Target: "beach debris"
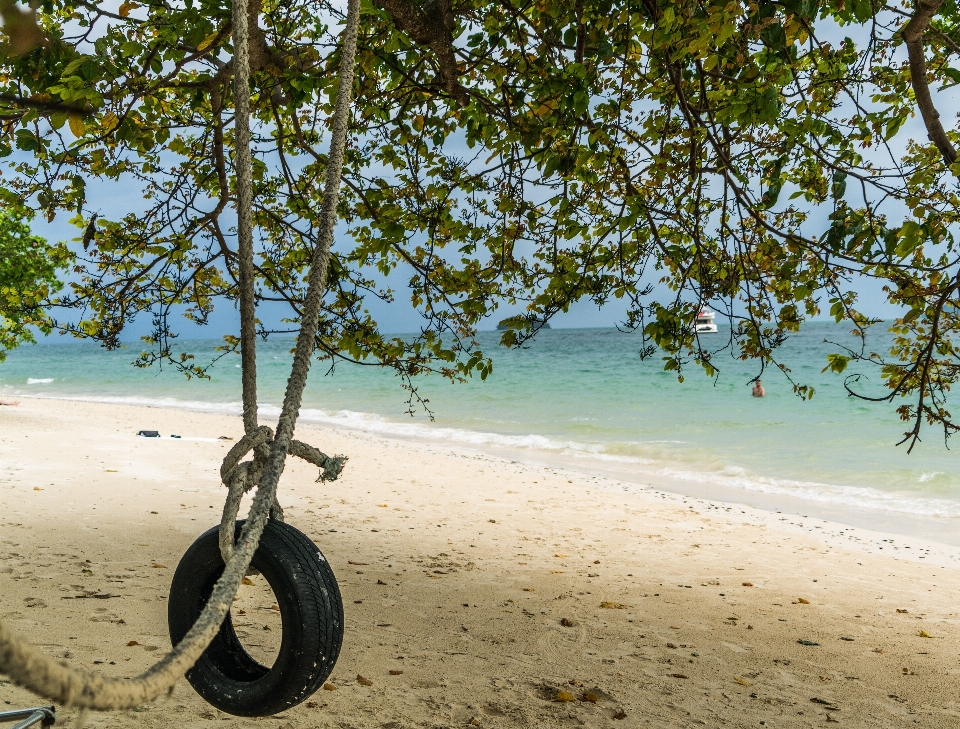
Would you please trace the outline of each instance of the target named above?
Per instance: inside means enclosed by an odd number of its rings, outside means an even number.
[[[745,686],[750,686],[753,684],[752,683],[746,680],[736,676],[734,676],[734,681],[739,684]]]
[[[388,671],[389,675],[396,676],[404,674],[403,670],[396,670],[392,669]]]
[[[140,645],[137,640],[129,640],[126,645],[129,647]]]
[[[672,626],[674,625],[670,626],[670,629],[676,630],[680,630],[682,628],[679,626]]]
[[[688,679],[689,677],[684,674],[680,673],[672,673],[671,676],[678,679]]]
[[[495,519],[488,519],[488,522],[491,523],[497,523]]]
[[[566,558],[568,555],[561,553],[555,553],[554,557],[559,558]]]
[[[883,654],[885,651],[884,649],[880,648],[876,648],[872,649],[872,652],[879,654]]]
[[[833,707],[835,702],[833,702],[816,697],[814,697],[809,700],[813,703],[815,703],[829,707]]]
[[[801,639],[796,642],[799,644],[807,646],[819,646],[820,644],[816,642],[802,639]]]
[[[609,609],[628,609],[628,606],[615,601],[602,601],[600,604],[600,608]]]
[[[39,487],[33,487],[33,490],[36,491],[40,491],[44,490],[43,488]]]
[[[572,702],[576,700],[575,696],[569,692],[563,690],[559,690],[555,692],[554,701],[559,702]]]
[[[565,617],[560,620],[560,624],[565,627],[574,627],[578,624],[575,620]]]
[[[595,693],[587,691],[581,696],[581,701],[593,703],[597,703],[600,697]]]
[[[747,630],[752,630],[754,629],[752,625],[748,624],[747,626]]]
[[[469,720],[468,724],[471,726],[481,726],[481,722],[479,718],[475,716]]]
[[[323,689],[327,691],[334,691],[338,689],[338,687],[331,683],[327,682],[323,684]]]
[[[105,469],[105,472],[110,473],[116,473],[119,471],[116,469]]]
[[[623,711],[621,710],[614,714],[612,718],[615,720],[621,720],[625,719],[628,715]]]
[[[347,560],[349,565],[362,566],[368,566],[369,563],[365,563],[361,562]]]
[[[533,592],[536,590],[533,588],[523,588],[523,591],[528,592]]]
[[[797,599],[797,603],[806,605],[810,604],[810,601],[804,598],[800,597]]]
[[[152,438],[159,438],[160,436],[159,432],[154,430],[141,430],[136,434],[141,437]]]
[[[601,563],[600,560],[594,560],[593,564],[599,564]]]
[[[672,649],[676,649],[677,647],[674,643],[668,642],[667,641],[666,646],[667,648]]]
[[[377,582],[378,585],[385,585],[388,583],[386,583],[382,580],[378,579]]]
[[[152,568],[163,569],[167,569],[167,566],[157,562],[152,562],[151,565]]]
[[[254,581],[249,577],[246,576],[242,578],[241,583],[244,585],[251,585],[249,586],[255,585]]]
[[[388,504],[384,503],[385,504],[378,504],[376,505],[380,508],[388,508]]]
[[[839,721],[830,714],[826,714],[826,723],[840,723]]]
[[[901,614],[907,614],[909,611],[906,609],[896,609],[896,613]]]
[[[219,435],[218,440],[232,441],[233,439],[232,437],[226,436],[220,436]]]
[[[852,642],[856,639],[850,638],[852,637],[841,636],[841,640],[849,642]]]
[[[930,634],[923,630],[918,630],[918,636],[924,638],[934,638],[934,636]]]
[[[742,586],[747,587],[752,587],[754,586],[752,582],[744,581],[743,583],[742,581]]]
[[[270,609],[274,611],[279,611],[280,609],[279,605],[275,603],[268,609]]]
[[[318,708],[319,704],[316,702],[307,702],[306,705],[307,708]]]
[[[356,681],[359,684],[363,686],[372,686],[373,682],[360,674],[357,674]]]

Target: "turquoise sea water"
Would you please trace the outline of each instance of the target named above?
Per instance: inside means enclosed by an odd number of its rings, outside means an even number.
[[[753,497],[791,497],[811,506],[836,507],[894,520],[901,516],[960,519],[960,464],[955,450],[948,450],[932,428],[911,456],[895,445],[905,428],[889,403],[871,403],[846,396],[840,376],[822,373],[826,353],[837,349],[823,340],[852,340],[844,326],[814,322],[782,348],[781,355],[798,381],[816,387],[816,395],[809,403],[798,400],[781,374],[769,370],[764,376],[767,398],[751,398],[749,382],[757,366],[718,355],[721,373],[716,383],[691,366],[682,385],[656,356],[645,363],[638,358],[639,338],[610,329],[543,331],[528,350],[505,350],[496,346],[497,333],[480,333],[481,345],[494,356],[495,371],[488,381],[454,385],[434,376],[419,381],[421,395],[429,399],[435,418],[406,416],[406,394],[393,374],[373,368],[339,365],[331,376],[322,362],[312,372],[301,415],[302,419],[401,437],[427,438],[507,453],[512,457],[567,466],[641,482],[651,478],[668,478],[674,483],[713,483],[727,495],[749,503]],[[188,380],[171,370],[140,370],[130,365],[140,347],[110,353],[86,343],[45,343],[15,351],[0,367],[0,395],[80,398],[109,402],[174,406],[239,413],[240,373],[238,356],[222,359],[212,371],[212,381]],[[277,414],[290,363],[291,339],[274,339],[258,345],[261,416]],[[191,352],[210,351],[216,342],[186,341]],[[880,349],[883,335],[879,332],[871,348]]]

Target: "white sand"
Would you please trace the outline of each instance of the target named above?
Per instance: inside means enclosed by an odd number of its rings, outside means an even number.
[[[134,712],[91,716],[92,727],[464,727],[591,726],[644,727],[726,726],[808,727],[835,721],[847,727],[960,727],[957,550],[859,530],[647,490],[637,493],[614,481],[504,461],[458,448],[387,440],[359,433],[304,426],[298,436],[323,450],[351,457],[342,481],[316,485],[312,468],[292,460],[280,484],[287,520],[314,539],[335,567],[343,592],[347,621],[344,649],[327,690],[279,717],[258,720],[229,717],[209,708],[184,680],[170,699]],[[0,411],[0,617],[56,657],[115,676],[134,676],[167,650],[166,596],[177,559],[198,534],[217,523],[224,493],[216,473],[228,445],[216,436],[240,436],[240,418],[183,411],[29,399]],[[265,651],[280,629],[260,585],[245,590],[246,638]],[[43,702],[0,680],[0,710]],[[181,440],[136,438],[141,427],[184,436]],[[559,689],[579,700],[555,702]],[[604,601],[624,604],[626,609],[601,609]],[[373,685],[358,685],[358,673]]]

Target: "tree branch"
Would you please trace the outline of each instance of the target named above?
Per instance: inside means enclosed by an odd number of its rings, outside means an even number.
[[[410,0],[379,0],[379,4],[391,15],[397,28],[405,33],[417,44],[425,46],[434,52],[439,68],[435,84],[452,96],[461,106],[467,105],[470,99],[468,91],[459,83],[459,70],[454,50],[452,32],[455,26],[455,17],[449,0],[427,0],[421,9]]]
[[[917,7],[910,21],[904,26],[902,33],[907,49],[912,83],[916,100],[930,139],[938,149],[948,165],[956,161],[957,152],[950,141],[939,119],[940,115],[933,103],[927,80],[927,69],[923,46],[923,35],[933,18],[938,12],[943,0],[919,0]]]

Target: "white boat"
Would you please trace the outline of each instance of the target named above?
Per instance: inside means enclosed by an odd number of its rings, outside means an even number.
[[[706,310],[701,310],[696,319],[696,333],[717,333],[718,331],[717,325],[714,323],[715,315],[713,312]]]

